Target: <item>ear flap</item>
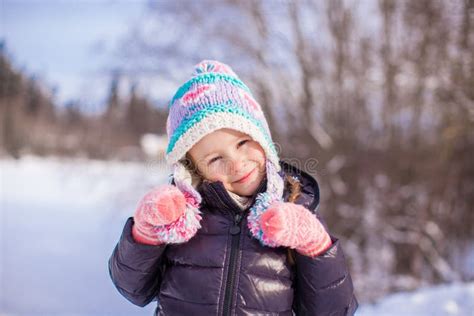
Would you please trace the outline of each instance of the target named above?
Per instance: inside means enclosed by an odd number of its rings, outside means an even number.
[[[250,212],[248,216],[248,228],[250,229],[251,233],[262,245],[273,247],[279,246],[276,243],[270,240],[264,235],[260,225],[260,218],[272,203],[279,201],[282,201],[284,186],[284,181],[282,175],[283,171],[277,173],[277,169],[271,161],[267,159],[266,163],[267,181],[267,191],[257,195],[254,205],[250,208]]]
[[[190,198],[194,199],[194,204],[199,205],[201,204],[202,198],[199,193],[193,185],[193,181],[196,181],[196,177],[193,176],[188,168],[181,162],[176,162],[178,163],[173,164],[173,172],[175,185],[188,197],[186,198]]]

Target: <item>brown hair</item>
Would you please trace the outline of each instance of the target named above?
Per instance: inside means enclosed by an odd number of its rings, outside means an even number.
[[[295,178],[291,177],[293,176],[285,175],[285,180],[288,184],[290,188],[290,194],[287,201],[292,203],[295,202],[301,193],[301,185],[299,181]],[[287,257],[290,264],[290,265],[294,265],[295,263],[294,254],[294,250],[290,248],[288,248],[287,253]]]

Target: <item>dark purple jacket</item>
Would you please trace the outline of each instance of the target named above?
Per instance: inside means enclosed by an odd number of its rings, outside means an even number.
[[[199,189],[203,199],[201,228],[193,238],[186,243],[177,245],[150,246],[136,243],[131,234],[133,219],[129,218],[118,243],[109,261],[110,275],[119,292],[135,305],[144,306],[154,300],[158,301],[156,315],[239,315],[343,315],[353,315],[357,307],[350,275],[339,241],[332,236],[333,245],[327,252],[313,259],[293,252],[296,264],[290,265],[287,255],[287,249],[283,247],[273,248],[263,246],[251,236],[247,226],[247,209],[242,212],[226,191],[221,182],[205,182]],[[302,184],[302,191],[295,203],[302,204],[315,213],[319,202],[319,188],[315,179],[306,173],[281,161],[284,172],[297,177]],[[266,181],[263,181],[256,193],[266,191]],[[285,188],[284,199],[288,199],[289,189]]]

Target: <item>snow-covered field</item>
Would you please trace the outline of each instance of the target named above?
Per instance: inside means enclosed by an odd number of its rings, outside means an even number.
[[[400,293],[389,295],[374,305],[362,305],[358,311],[357,315],[364,316],[377,316],[381,315],[388,316],[412,316],[423,315],[430,316],[453,315],[474,316],[474,282],[464,284],[457,284],[445,285],[422,289],[412,293]]]
[[[117,241],[127,217],[131,215],[136,203],[143,193],[153,186],[167,182],[168,170],[157,164],[108,162],[77,160],[44,159],[32,157],[27,157],[17,161],[0,159],[0,316],[11,315],[152,315],[155,302],[144,308],[136,307],[121,297],[114,287],[108,275],[107,261]],[[447,285],[424,289],[411,293],[399,293],[385,298],[375,305],[362,305],[357,314],[361,316],[384,315],[474,315],[474,283]]]

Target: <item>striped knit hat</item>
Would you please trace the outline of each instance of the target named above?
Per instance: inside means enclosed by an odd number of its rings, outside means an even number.
[[[203,137],[221,128],[229,128],[247,134],[260,144],[266,155],[267,191],[258,194],[248,216],[249,227],[253,235],[264,245],[273,246],[271,242],[264,237],[258,223],[260,217],[272,202],[282,200],[284,182],[280,168],[278,154],[273,142],[267,122],[260,106],[253,97],[250,90],[238,77],[229,66],[217,61],[205,60],[196,65],[192,77],[179,88],[169,104],[169,114],[167,122],[168,146],[166,156],[167,163],[173,167],[173,177],[175,184],[187,197],[189,214],[198,214],[201,201],[201,196],[192,184],[192,176],[189,169],[185,167],[184,159],[187,151]]]

